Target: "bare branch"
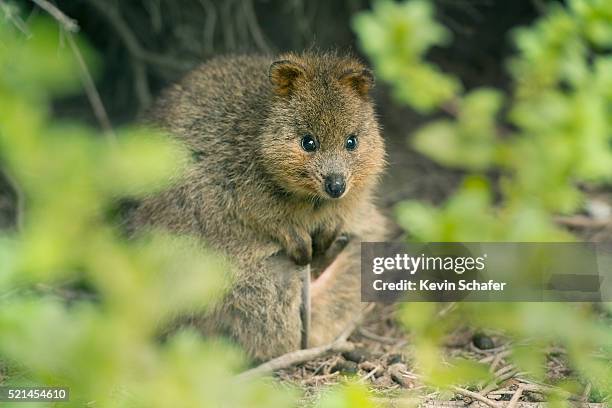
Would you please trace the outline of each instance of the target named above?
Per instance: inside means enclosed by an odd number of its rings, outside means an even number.
[[[362,336],[371,340],[376,341],[380,343],[386,344],[393,345],[397,344],[403,341],[403,339],[393,338],[379,335],[370,331],[363,327],[358,328],[358,333]]]
[[[354,346],[345,340],[338,339],[332,343],[322,346],[291,352],[271,360],[252,369],[246,371],[235,377],[239,380],[247,380],[271,373],[277,370],[308,361],[331,352],[342,352],[352,350]]]
[[[481,402],[488,405],[493,408],[500,408],[500,405],[496,402],[489,399],[475,392],[470,391],[459,387],[453,387],[453,390],[458,393],[465,396]]]
[[[558,224],[574,228],[600,228],[612,226],[612,219],[607,218],[603,219],[596,219],[581,215],[575,215],[573,216],[561,216],[555,217],[554,221]]]
[[[19,10],[13,5],[0,0],[0,11],[2,11],[5,19],[9,21],[22,33],[27,37],[32,36],[26,24],[19,15]]]
[[[44,10],[48,13],[56,20],[61,24],[64,29],[70,33],[75,33],[79,31],[79,27],[77,21],[67,16],[53,4],[46,0],[32,0],[37,6]]]
[[[515,393],[512,397],[506,408],[515,408],[519,400],[523,393],[524,388],[520,384]]]
[[[86,93],[96,117],[104,133],[111,142],[112,143],[116,142],[116,137],[106,111],[96,88],[92,77],[79,49],[74,40],[72,33],[68,32],[66,38],[77,61],[80,69],[81,77]]]
[[[73,37],[73,33],[78,31],[79,27],[76,21],[66,15],[60,10],[46,0],[32,0],[36,5],[47,12],[59,23],[66,32],[66,38],[78,64],[82,82],[87,96],[92,107],[94,113],[104,133],[113,144],[117,140],[110,121],[87,65]]]

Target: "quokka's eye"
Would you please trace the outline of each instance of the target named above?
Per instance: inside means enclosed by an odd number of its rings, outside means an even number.
[[[301,146],[305,151],[309,152],[313,152],[317,149],[317,145],[316,141],[311,135],[307,134],[302,137],[301,142]]]
[[[356,149],[358,145],[358,140],[356,135],[351,135],[347,138],[345,146],[347,150],[352,151]]]

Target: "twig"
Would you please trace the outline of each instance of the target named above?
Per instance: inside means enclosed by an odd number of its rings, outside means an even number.
[[[487,349],[481,349],[477,347],[472,343],[470,343],[469,348],[470,346],[470,350],[480,354],[485,354],[485,355],[493,353],[497,353],[508,349],[508,345],[503,345],[498,347]]]
[[[507,405],[506,408],[515,408],[519,400],[522,395],[524,389],[522,385],[519,385],[516,391]]]
[[[490,368],[490,372],[495,372],[496,369],[498,365],[503,359],[504,358],[503,353],[498,353],[495,357],[491,363]]]
[[[557,394],[562,397],[567,399],[576,400],[583,400],[583,395],[578,395],[572,394],[572,393],[560,388],[547,385],[539,384],[522,379],[517,379],[525,384],[521,385],[525,391],[540,393],[545,395],[552,394]]]
[[[498,385],[507,380],[513,377],[517,374],[516,370],[510,370],[501,375],[497,373],[498,377],[490,383],[483,388],[479,393],[479,394],[483,396],[488,394],[495,389]]]
[[[90,73],[79,49],[75,42],[72,34],[69,31],[66,35],[67,40],[78,63],[80,69],[81,77],[86,93],[95,115],[104,133],[111,143],[116,143],[116,138],[111,123],[108,116]]]
[[[488,393],[487,395],[514,395],[515,393],[515,391],[507,389],[497,389],[499,390],[494,390]]]
[[[27,26],[19,14],[19,10],[12,4],[8,4],[5,2],[0,0],[0,9],[3,13],[5,19],[10,21],[18,30],[28,38],[32,36]]]
[[[438,312],[438,318],[442,318],[444,317],[450,312],[456,308],[456,302],[452,302],[448,304]]]
[[[612,220],[607,218],[605,219],[596,219],[581,215],[574,215],[576,216],[564,217],[559,216],[554,219],[556,223],[570,227],[579,228],[600,228],[610,226],[612,226]]]
[[[319,386],[321,382],[338,377],[340,374],[339,370],[335,372],[318,376],[314,376],[308,379],[305,379],[301,381],[301,385],[311,385]]]
[[[474,392],[458,387],[453,387],[453,390],[458,393],[465,396],[479,401],[488,405],[493,408],[500,408],[500,404],[487,398],[484,396],[478,393]]]
[[[118,11],[113,7],[103,1],[97,0],[89,0],[89,2],[101,12],[106,18],[122,40],[131,57],[132,70],[134,77],[134,89],[139,100],[141,109],[148,107],[151,100],[146,67],[143,61],[145,57],[145,53],[135,36],[124,21]]]
[[[166,68],[179,72],[183,72],[191,66],[183,63],[178,59],[176,59],[150,52],[143,48],[135,35],[124,20],[118,10],[102,0],[88,0],[107,20],[117,33],[119,37],[123,42],[131,58],[132,71],[134,76],[134,89],[139,101],[141,110],[147,108],[150,104],[152,100],[148,77],[147,63],[157,67]]]
[[[348,339],[352,333],[374,306],[374,304],[370,304],[364,308],[361,314],[351,322],[343,332],[331,343],[321,346],[308,349],[291,352],[278,357],[240,374],[236,376],[236,379],[242,381],[247,380],[273,372],[277,370],[308,361],[321,356],[330,352],[340,352],[349,351],[354,348],[353,344],[348,342]]]
[[[359,383],[363,383],[367,381],[370,378],[375,375],[375,373],[382,369],[382,367],[381,366],[377,366],[374,368],[366,375],[359,380]]]
[[[402,341],[404,339],[398,339],[379,335],[372,332],[368,330],[363,327],[360,327],[357,332],[362,336],[371,340],[372,340],[385,344],[394,345]]]
[[[46,0],[33,0],[31,1],[51,15],[62,27],[66,32],[66,38],[78,64],[82,82],[87,96],[96,117],[104,133],[112,143],[116,142],[116,137],[106,111],[100,97],[90,73],[79,49],[73,37],[73,33],[78,32],[79,27],[76,21],[66,15],[60,10]]]
[[[406,366],[402,363],[396,363],[389,366],[387,371],[391,378],[398,384],[405,388],[411,387],[412,381],[422,377],[410,372],[406,370]]]
[[[238,375],[236,379],[245,380],[270,373],[283,368],[308,361],[330,352],[341,352],[353,350],[353,345],[345,340],[339,338],[335,341],[327,345],[291,352],[271,360],[252,369],[246,371]]]
[[[79,31],[79,27],[77,21],[67,16],[53,4],[46,0],[32,0],[37,6],[44,10],[48,13],[57,21],[61,24],[64,29],[70,33],[75,33]]]
[[[501,351],[500,353],[488,356],[483,358],[478,361],[481,363],[486,363],[491,362],[498,358],[502,359],[510,355],[511,355],[512,351],[510,350],[504,350],[506,351]]]
[[[504,366],[498,370],[494,372],[495,377],[498,378],[502,376],[504,374],[511,371],[515,370],[516,367],[512,364],[507,364],[509,365]]]

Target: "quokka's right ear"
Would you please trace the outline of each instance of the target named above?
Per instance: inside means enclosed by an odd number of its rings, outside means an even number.
[[[348,86],[356,91],[362,98],[366,98],[370,90],[374,84],[374,77],[371,71],[366,68],[358,70],[348,70],[339,78],[340,82]]]
[[[269,69],[269,79],[273,87],[274,91],[277,95],[284,96],[289,95],[293,90],[297,79],[305,75],[305,71],[304,67],[297,63],[287,60],[280,60],[272,63]]]

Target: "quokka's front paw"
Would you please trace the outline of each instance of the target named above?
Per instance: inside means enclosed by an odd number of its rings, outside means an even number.
[[[325,255],[331,246],[339,235],[341,230],[339,226],[335,228],[321,229],[317,231],[313,238],[314,256],[320,256]]]
[[[312,248],[303,246],[304,247],[297,247],[292,251],[288,252],[289,256],[297,265],[302,266],[308,265],[312,260]]]

